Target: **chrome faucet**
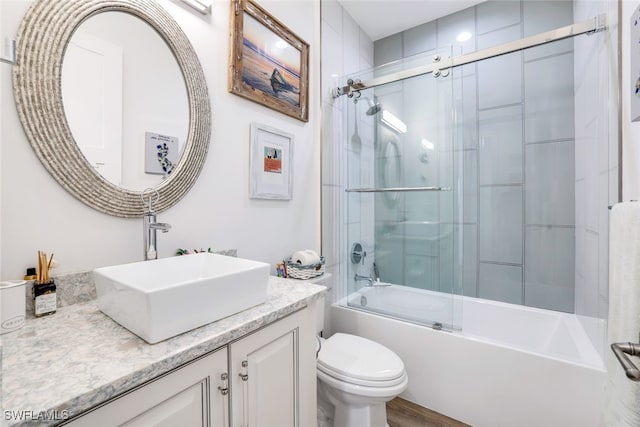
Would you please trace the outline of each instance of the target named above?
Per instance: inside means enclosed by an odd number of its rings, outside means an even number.
[[[381,282],[379,277],[374,278],[370,276],[365,276],[357,274],[355,274],[354,279],[355,282],[363,281],[368,282],[364,285],[367,287],[387,287],[392,285],[389,283],[385,283]]]
[[[171,229],[171,225],[167,223],[161,223],[157,222],[156,213],[152,206],[152,197],[149,193],[148,205],[148,209],[143,218],[143,232],[144,254],[144,260],[150,260],[157,259],[157,231],[159,230],[165,233]],[[146,189],[142,194],[143,203],[145,201],[144,197],[146,190],[156,191],[156,203],[159,199],[159,194],[156,190],[150,189]]]
[[[373,278],[369,276],[365,276],[357,274],[355,274],[354,279],[355,282],[361,281],[365,281],[368,283],[364,286],[372,287],[374,282],[374,280]]]

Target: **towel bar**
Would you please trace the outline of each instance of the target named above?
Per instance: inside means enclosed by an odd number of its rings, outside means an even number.
[[[640,381],[640,371],[627,356],[627,354],[633,356],[640,356],[640,344],[636,344],[628,342],[626,343],[615,343],[611,344],[611,348],[624,370],[627,377],[633,381]]]

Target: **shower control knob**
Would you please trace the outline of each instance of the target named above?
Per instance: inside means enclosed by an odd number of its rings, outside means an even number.
[[[433,62],[439,62],[441,60],[441,56],[437,54],[433,56],[432,59]]]
[[[361,262],[364,266],[364,259],[366,256],[366,251],[365,251],[360,243],[357,242],[353,244],[351,252],[351,261],[353,264],[357,264]]]

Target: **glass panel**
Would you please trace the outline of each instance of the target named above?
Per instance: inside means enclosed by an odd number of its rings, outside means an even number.
[[[349,259],[347,273],[347,305],[412,322],[448,329],[459,329],[461,325],[461,280],[462,255],[454,256],[456,249],[462,253],[462,227],[456,226],[456,216],[463,203],[453,203],[457,197],[455,173],[463,156],[454,150],[455,114],[453,95],[455,85],[463,82],[452,73],[437,78],[428,74],[361,91],[350,98],[344,98],[347,129],[345,141],[346,166],[347,240]],[[365,82],[369,79],[431,62],[434,55],[451,56],[451,48],[445,48],[403,60],[347,77]],[[425,187],[441,187],[441,191],[416,190]],[[411,189],[416,191],[387,191],[394,188]],[[355,190],[372,188],[375,192],[359,192]]]

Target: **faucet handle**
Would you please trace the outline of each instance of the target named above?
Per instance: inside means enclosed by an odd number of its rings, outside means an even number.
[[[153,201],[153,194],[154,192],[156,196],[155,199],[155,203],[157,203],[160,199],[160,195],[158,190],[154,188],[147,188],[141,192],[141,197],[143,204],[148,202],[148,212],[154,212],[152,207]],[[145,196],[148,196],[146,201]]]

